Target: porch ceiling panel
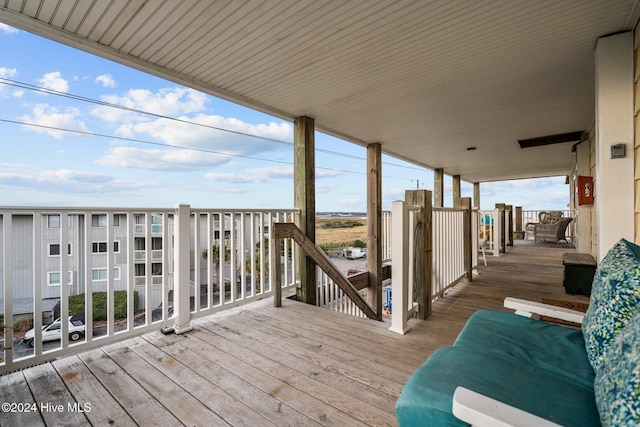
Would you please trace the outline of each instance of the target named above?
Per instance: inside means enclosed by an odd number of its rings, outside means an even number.
[[[326,1],[272,0],[247,2],[191,0],[0,0],[0,21],[289,120],[304,114],[314,117],[318,129],[359,144],[380,142],[385,153],[431,168],[439,168],[473,182],[568,174],[572,165],[571,142],[522,150],[516,140],[588,129],[594,121],[594,50],[598,37],[630,29],[636,20],[637,0],[491,1]]]

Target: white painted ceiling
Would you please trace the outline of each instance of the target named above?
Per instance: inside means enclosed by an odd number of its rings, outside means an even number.
[[[431,168],[443,168],[446,173],[473,182],[569,174],[572,164],[571,142],[521,150],[516,140],[560,133],[588,130],[594,121],[594,52],[598,37],[632,29],[637,18],[638,0],[445,0],[441,1],[305,0],[257,1],[215,0],[0,0],[0,21],[174,81],[286,119],[304,115],[314,117],[317,129],[358,144],[380,142],[385,153]]]

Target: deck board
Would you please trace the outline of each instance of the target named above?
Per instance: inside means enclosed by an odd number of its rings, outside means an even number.
[[[4,402],[92,405],[90,412],[36,413],[0,413],[0,424],[9,426],[66,424],[119,425],[315,425],[336,426],[397,425],[393,406],[406,380],[437,348],[452,344],[467,319],[478,309],[504,310],[501,303],[506,296],[513,296],[537,301],[548,298],[587,303],[588,297],[566,294],[562,285],[562,253],[571,251],[528,242],[519,242],[504,255],[487,257],[488,267],[480,266],[471,283],[458,283],[433,303],[433,316],[424,321],[410,320],[410,331],[404,336],[389,332],[389,322],[369,321],[284,299],[282,308],[274,308],[269,299],[193,321],[194,330],[184,335],[164,335],[156,332],[0,377],[0,398]]]

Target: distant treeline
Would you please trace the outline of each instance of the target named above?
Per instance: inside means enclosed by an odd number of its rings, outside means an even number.
[[[338,221],[328,222],[321,225],[321,228],[331,229],[336,228],[351,228],[358,227],[366,225],[360,221],[352,220],[348,220],[346,221]]]

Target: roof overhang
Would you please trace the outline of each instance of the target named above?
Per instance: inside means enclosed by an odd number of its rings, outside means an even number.
[[[569,174],[573,163],[572,141],[521,149],[518,140],[590,129],[594,119],[594,48],[599,36],[632,29],[637,17],[637,0],[496,1],[358,1],[328,2],[290,0],[259,2],[236,2],[136,0],[89,1],[9,0],[0,6],[0,21],[194,88],[288,120],[304,115],[313,116],[318,130],[358,144],[381,143],[384,153],[475,182]]]

